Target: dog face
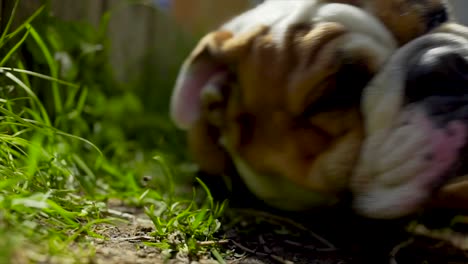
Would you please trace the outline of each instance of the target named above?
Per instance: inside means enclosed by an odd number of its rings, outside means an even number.
[[[359,156],[364,136],[364,129],[360,107],[360,102],[363,88],[399,45],[419,36],[448,18],[442,1],[363,0],[333,1],[283,1],[271,0],[239,16],[203,38],[182,67],[171,102],[171,115],[178,126],[188,131],[189,145],[195,159],[202,169],[212,174],[223,173],[231,161],[251,191],[267,202],[283,209],[304,209],[314,205],[334,202],[348,187],[350,178]]]
[[[351,184],[356,197],[355,204],[358,211],[366,215],[382,218],[393,218],[413,212],[430,200],[446,207],[465,206],[468,200],[466,174],[468,170],[467,161],[468,141],[468,28],[454,24],[446,24],[435,32],[415,39],[398,50],[365,90],[362,102],[362,106],[365,123],[366,137],[360,159]]]

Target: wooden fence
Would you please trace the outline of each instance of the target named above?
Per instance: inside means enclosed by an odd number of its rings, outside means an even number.
[[[112,44],[111,59],[117,76],[123,81],[127,81],[144,72],[150,62],[157,62],[160,69],[177,67],[185,54],[180,54],[181,42],[188,46],[194,45],[195,37],[202,32],[206,32],[216,25],[237,13],[247,8],[260,0],[147,0],[133,1],[131,5],[129,0],[50,0],[52,4],[52,12],[59,17],[68,20],[84,20],[98,26],[102,14],[113,9],[113,14],[110,21],[108,34]],[[468,0],[449,0],[455,7],[453,11],[460,21],[468,25]],[[42,0],[21,0],[19,15],[18,19],[26,17],[41,5]],[[0,0],[0,26],[5,24],[7,14],[15,0]],[[159,1],[167,1],[171,3],[167,10],[163,11],[157,9],[154,4]]]
[[[75,21],[86,21],[98,27],[102,14],[108,11],[112,11],[108,32],[111,45],[111,61],[117,76],[121,81],[128,81],[136,78],[148,67],[148,63],[157,62],[160,69],[177,67],[188,51],[188,47],[193,45],[197,37],[235,14],[249,7],[253,1],[249,0],[172,0],[169,9],[158,9],[155,3],[160,0],[142,0],[138,1],[120,0],[51,0],[52,13],[61,19]],[[35,11],[44,2],[40,0],[21,0],[17,20],[21,21]],[[0,27],[5,25],[9,12],[15,0],[0,0]],[[185,53],[181,54],[181,48]]]

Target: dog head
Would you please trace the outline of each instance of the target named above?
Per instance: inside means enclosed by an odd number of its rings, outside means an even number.
[[[350,177],[359,155],[364,133],[362,118],[359,107],[363,88],[399,45],[419,36],[448,19],[446,9],[441,1],[431,0],[409,1],[398,0],[288,1],[270,0],[228,22],[219,29],[205,36],[187,59],[180,72],[171,102],[171,115],[177,125],[188,131],[189,145],[195,159],[203,170],[214,174],[223,173],[231,161],[252,192],[267,202],[283,209],[302,209],[319,204],[333,202],[348,186]]]
[[[382,218],[398,217],[416,211],[428,202],[435,202],[438,206],[451,207],[461,206],[465,208],[468,200],[466,175],[468,170],[468,29],[462,26],[448,23],[439,28],[434,32],[415,39],[398,50],[365,90],[362,102],[362,110],[365,122],[366,137],[360,159],[351,184],[356,197],[355,204],[358,211],[365,215]]]

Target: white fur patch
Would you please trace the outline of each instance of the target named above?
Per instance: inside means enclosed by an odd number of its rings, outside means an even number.
[[[222,28],[233,32],[237,34],[247,32],[252,26],[261,25],[267,25],[271,27],[273,37],[280,45],[285,38],[285,35],[290,26],[303,23],[314,24],[322,22],[335,22],[346,26],[351,32],[360,33],[371,37],[385,47],[392,50],[396,48],[397,44],[392,35],[378,19],[358,8],[350,5],[334,3],[324,4],[320,4],[315,1],[298,1],[272,0],[266,2],[247,12],[235,18],[223,26]]]

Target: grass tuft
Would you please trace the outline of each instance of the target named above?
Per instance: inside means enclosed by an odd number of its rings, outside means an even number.
[[[43,262],[51,257],[76,260],[95,255],[89,238],[108,239],[95,228],[102,224],[112,224],[116,222],[109,214],[109,201],[121,201],[126,207],[143,210],[154,225],[153,235],[158,243],[146,243],[175,254],[184,254],[195,257],[201,254],[211,254],[223,264],[217,243],[206,245],[199,242],[215,240],[227,202],[219,203],[215,202],[207,186],[198,178],[199,185],[190,191],[183,191],[180,184],[194,175],[193,166],[186,166],[186,153],[181,147],[182,137],[169,120],[166,112],[147,112],[141,94],[116,81],[108,61],[108,43],[105,29],[111,14],[105,13],[98,29],[83,23],[61,21],[50,15],[49,6],[43,6],[21,24],[15,23],[14,16],[20,5],[16,0],[12,13],[0,38],[0,205],[0,263],[10,263],[13,258],[18,262]],[[128,116],[138,116],[145,129],[138,129]],[[199,201],[199,191],[205,198]]]

